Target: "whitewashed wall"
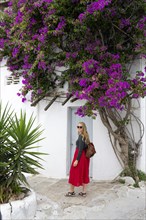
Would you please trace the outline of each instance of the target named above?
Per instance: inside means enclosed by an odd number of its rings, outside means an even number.
[[[20,98],[16,94],[21,87],[21,83],[17,85],[6,85],[6,78],[10,73],[4,65],[5,62],[1,63],[0,84],[0,93],[1,99],[3,103],[10,102],[17,112],[19,112],[21,108],[26,109],[28,116],[33,112],[37,117],[37,122],[40,123],[45,130],[44,131],[43,136],[46,137],[41,143],[42,147],[39,151],[48,153],[50,155],[43,156],[44,161],[40,161],[43,164],[44,170],[40,170],[38,171],[48,177],[55,178],[67,178],[67,168],[68,148],[67,144],[68,124],[68,107],[81,105],[80,101],[73,103],[68,102],[64,107],[60,103],[56,102],[46,111],[43,111],[49,101],[45,100],[40,102],[37,107],[30,107],[30,103],[21,103]],[[118,175],[121,170],[121,167],[114,153],[109,140],[108,133],[106,129],[103,125],[101,121],[99,116],[97,116],[97,119],[93,121],[93,141],[96,147],[97,153],[93,159],[93,179],[98,180],[110,180],[114,178]],[[145,147],[146,145],[144,136],[143,143],[141,149],[141,153],[138,162],[138,166],[140,170],[146,171],[145,164]],[[143,99],[143,108],[141,108],[141,117],[144,123],[146,124],[145,110],[146,104]],[[138,66],[142,64],[139,61]]]
[[[42,142],[43,146],[42,150],[50,154],[45,156],[45,160],[43,164],[46,169],[40,172],[49,177],[62,178],[66,177],[67,156],[68,158],[67,152],[67,148],[70,146],[67,146],[67,133],[68,127],[67,118],[67,108],[75,105],[69,103],[62,107],[59,103],[56,103],[49,108],[47,112],[44,112],[44,108],[48,103],[47,101],[43,101],[39,106],[39,120],[43,125],[45,129],[44,135],[47,138]],[[101,180],[105,180],[112,179],[117,176],[121,169],[121,168],[113,152],[108,136],[106,128],[102,124],[99,117],[93,122],[93,141],[96,147],[97,153],[93,159],[93,179]],[[76,106],[80,106],[81,102],[76,102]]]
[[[139,169],[145,172],[146,174],[146,131],[145,129],[144,135],[142,139],[142,144],[140,148],[139,155],[137,162],[137,165],[138,169]],[[141,119],[144,125],[144,126],[146,130],[146,97],[145,99],[141,99],[141,110],[140,108]]]
[[[138,168],[146,173],[146,96],[145,98],[140,100],[140,107],[141,105],[140,112],[140,116],[142,123],[143,121],[145,132],[144,130],[144,135],[142,139],[142,144],[140,148],[139,157],[137,161],[137,166]],[[140,60],[140,68],[144,73],[144,69],[146,65],[146,61],[145,59],[141,59],[143,60]]]
[[[14,111],[18,114],[20,113],[20,109],[26,110],[29,116],[30,114],[31,116],[32,112],[36,113],[37,112],[37,108],[30,107],[30,103],[26,102],[27,103],[22,103],[20,97],[17,96],[17,92],[18,94],[20,87],[21,89],[21,79],[19,84],[15,84],[7,85],[7,79],[11,74],[11,73],[7,68],[5,65],[5,61],[1,62],[0,63],[0,98],[4,106],[8,101],[11,106],[13,107],[11,108],[16,110]]]

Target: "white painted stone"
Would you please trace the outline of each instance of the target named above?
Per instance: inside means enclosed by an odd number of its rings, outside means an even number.
[[[132,177],[126,176],[124,177],[120,177],[120,179],[125,180],[125,184],[129,185],[133,185],[135,182]]]
[[[5,203],[7,204],[1,204],[0,206],[1,216],[2,214],[2,219],[5,219],[3,220],[7,219],[11,219],[11,207],[9,203]]]
[[[35,215],[37,207],[36,195],[34,191],[31,190],[31,191],[28,196],[21,200],[12,201],[12,202],[8,204],[8,203],[0,205],[0,207],[2,215],[2,219],[5,220],[9,220],[14,219],[12,220],[29,219],[33,219]]]
[[[141,188],[145,188],[146,186],[146,181],[141,181],[140,180],[139,185]]]

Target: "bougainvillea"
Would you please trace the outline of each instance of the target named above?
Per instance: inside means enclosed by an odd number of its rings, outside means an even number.
[[[130,75],[130,63],[138,57],[145,57],[145,41],[146,33],[145,0],[86,0],[14,0],[9,2],[9,7],[5,12],[5,17],[1,24],[1,38],[0,42],[1,50],[1,59],[7,56],[7,67],[15,74],[20,74],[23,78],[23,85],[21,90],[18,94],[24,102],[27,98],[27,94],[31,92],[31,102],[48,96],[63,87],[67,81],[69,85],[67,95],[70,94],[78,99],[85,100],[86,104],[78,109],[77,112],[80,116],[95,116],[97,109],[100,113],[101,119],[105,119],[102,115],[104,111],[109,112],[109,109],[121,111],[127,109],[131,100],[146,96],[146,82],[145,73],[140,70]],[[118,139],[117,133],[111,132],[115,139]],[[65,67],[61,72],[58,67]],[[114,123],[117,127],[122,122]],[[122,139],[119,140],[122,146]],[[107,127],[109,123],[104,123]],[[112,121],[114,116],[110,117]],[[109,132],[111,128],[108,128]]]
[[[44,96],[51,93],[61,87],[67,80],[70,84],[70,90],[77,98],[86,100],[91,103],[92,107],[97,110],[98,106],[113,107],[123,110],[127,96],[133,98],[144,97],[146,94],[145,80],[143,76],[130,79],[129,72],[125,67],[128,62],[135,58],[138,54],[143,53],[144,43],[145,25],[146,17],[144,17],[144,0],[137,1],[125,0],[116,1],[114,0],[82,1],[64,0],[63,1],[55,0],[29,0],[14,0],[9,3],[10,7],[6,9],[6,15],[5,20],[1,22],[1,29],[2,31],[0,43],[1,49],[1,57],[9,56],[7,63],[9,70],[24,77],[22,89],[18,94],[22,97],[22,101],[26,100],[28,92],[30,92],[32,102],[40,96]],[[71,67],[60,74],[56,73],[56,67],[64,66]],[[81,114],[86,114],[86,111]]]

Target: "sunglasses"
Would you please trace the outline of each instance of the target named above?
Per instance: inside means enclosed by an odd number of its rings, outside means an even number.
[[[80,126],[77,126],[78,129],[82,129],[84,127]]]

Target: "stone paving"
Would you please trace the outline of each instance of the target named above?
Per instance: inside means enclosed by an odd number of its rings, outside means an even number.
[[[65,193],[69,190],[67,179],[51,179],[38,175],[27,178],[31,188],[36,192],[37,198],[37,211],[34,220],[59,219],[82,219],[111,220],[146,220],[146,185],[143,181],[140,188],[134,188],[133,186],[122,184],[118,182],[103,182],[93,181],[88,185],[87,196],[83,198],[77,194],[81,191],[81,188],[75,188],[76,196],[74,197],[64,197]]]

